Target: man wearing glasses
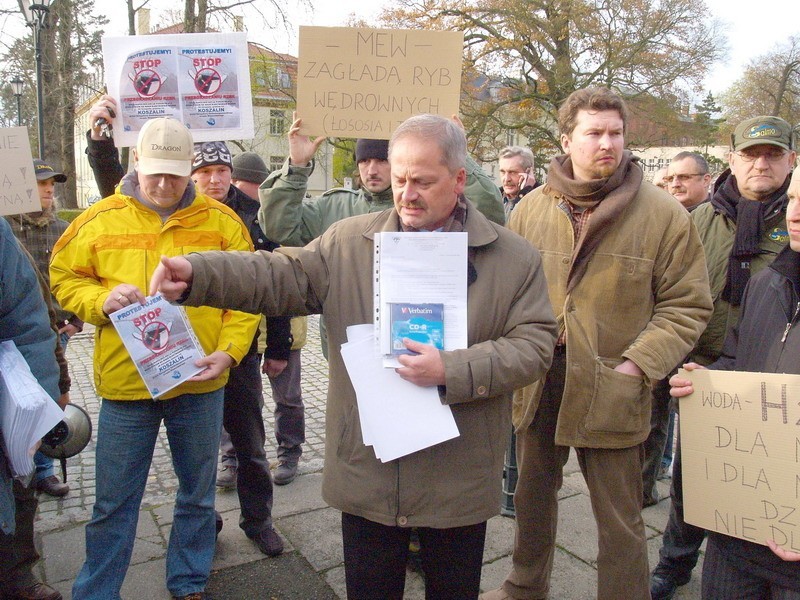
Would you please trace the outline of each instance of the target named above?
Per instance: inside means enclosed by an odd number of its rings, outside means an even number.
[[[645,443],[645,456],[642,472],[644,488],[643,507],[655,505],[661,500],[656,484],[657,480],[667,478],[673,457],[674,411],[669,390],[668,376],[653,385],[651,432]],[[711,180],[708,163],[702,155],[694,152],[683,151],[673,157],[668,168],[660,169],[654,176],[653,183],[667,191],[691,212],[710,199],[709,188]]]
[[[709,199],[709,187],[711,180],[708,164],[702,155],[691,152],[680,152],[672,160],[669,166],[667,175],[664,179],[667,191],[681,203],[690,212],[704,202]]]
[[[706,366],[719,358],[728,329],[737,322],[744,289],[751,276],[770,264],[789,240],[785,223],[788,185],[796,157],[793,147],[792,127],[781,118],[769,116],[762,116],[740,122],[732,135],[729,167],[715,183],[715,190],[710,200],[693,211],[691,216],[702,241],[707,264],[714,307],[713,316],[688,359]],[[670,515],[660,551],[660,560],[651,577],[651,595],[653,600],[667,600],[673,597],[677,587],[687,583],[697,562],[705,531],[684,522],[680,442],[674,457]]]

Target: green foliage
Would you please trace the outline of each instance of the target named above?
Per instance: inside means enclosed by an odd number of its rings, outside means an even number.
[[[709,172],[713,174],[714,173],[720,173],[729,167],[726,161],[722,160],[717,157],[707,153],[708,152],[700,152],[707,162],[709,166]]]
[[[720,125],[725,122],[724,118],[718,119],[713,117],[713,115],[722,112],[722,108],[717,105],[716,101],[711,92],[708,93],[701,105],[695,105],[696,113],[694,119],[697,129],[697,144],[703,146],[707,154],[708,145],[716,145],[719,141],[719,135]]]
[[[333,179],[337,182],[339,186],[344,186],[344,177],[349,177],[354,178],[358,176],[358,167],[355,161],[355,140],[338,140],[334,145],[334,150],[332,163],[333,167]]]
[[[78,216],[83,212],[83,209],[61,209],[56,211],[58,218],[70,223]]]

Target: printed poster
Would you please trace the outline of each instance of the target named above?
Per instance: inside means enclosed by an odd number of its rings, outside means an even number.
[[[182,121],[192,132],[195,142],[253,138],[254,132],[248,49],[245,33],[201,33],[186,34],[104,37],[102,41],[108,93],[118,101],[119,113],[113,122],[114,139],[117,146],[135,146],[138,132],[147,120],[159,117],[169,117]]]
[[[195,361],[206,355],[197,340],[183,308],[169,303],[160,294],[148,296],[144,305],[136,303],[113,313],[109,316],[138,370],[152,397],[157,398],[203,370],[195,365]]]

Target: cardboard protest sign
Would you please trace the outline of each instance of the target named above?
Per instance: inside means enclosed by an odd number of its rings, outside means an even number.
[[[412,115],[430,113],[447,116],[458,114],[462,65],[463,33],[448,31],[398,30],[361,28],[300,26],[297,113],[303,120],[301,134],[374,139],[388,139],[398,124]]]
[[[14,127],[10,128],[0,128],[0,164],[3,164],[3,170],[0,176],[0,215],[10,215],[41,211],[42,207],[39,196],[31,152],[28,134],[26,127]]]
[[[694,525],[763,545],[769,538],[786,549],[800,553],[800,375],[770,374],[703,370],[681,371],[680,375],[693,381],[694,393],[680,400],[680,427],[685,521]]]

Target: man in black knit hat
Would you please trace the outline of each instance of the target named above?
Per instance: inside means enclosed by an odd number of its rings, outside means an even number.
[[[792,128],[785,120],[771,116],[760,116],[740,122],[731,138],[730,167],[717,179],[711,200],[692,212],[691,217],[700,235],[707,263],[712,296],[715,300],[712,318],[690,355],[690,360],[707,366],[720,357],[725,336],[738,319],[744,289],[750,277],[771,263],[789,239],[785,223],[788,185],[796,154],[793,149]],[[659,562],[651,577],[651,595],[653,600],[668,600],[674,596],[677,587],[688,583],[699,556],[699,549],[705,535],[704,530],[684,522],[680,446],[679,442],[673,461],[670,516],[664,533]]]
[[[223,415],[224,431],[235,452],[235,461],[227,466],[223,452],[223,470],[218,476],[217,487],[237,487],[241,509],[240,526],[264,554],[272,556],[282,553],[283,543],[272,527],[273,486],[267,458],[264,451],[265,433],[262,414],[263,396],[260,368],[261,356],[258,352],[257,339],[254,339],[248,353],[237,366],[231,369],[230,379],[225,388],[225,405]],[[232,156],[224,141],[195,143],[191,176],[198,190],[232,208],[246,225],[256,249],[270,251],[278,247],[262,233],[257,220],[258,203],[231,184],[232,172]],[[288,317],[274,317],[267,320],[267,348],[264,354],[265,364],[275,365],[273,372],[276,377],[285,369],[292,341]]]

